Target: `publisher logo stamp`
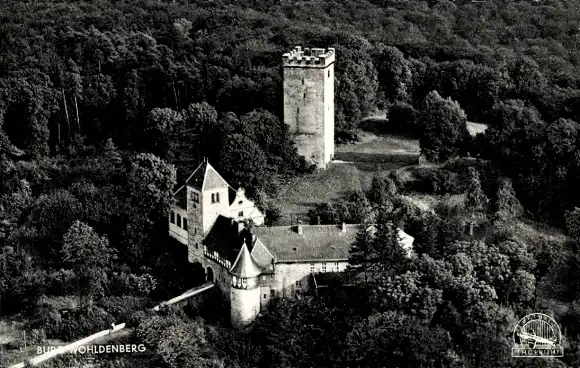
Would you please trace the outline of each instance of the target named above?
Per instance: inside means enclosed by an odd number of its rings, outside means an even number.
[[[552,317],[541,313],[533,313],[525,316],[517,323],[513,333],[514,345],[512,348],[512,357],[564,357],[564,350],[561,344],[561,333],[558,325]]]

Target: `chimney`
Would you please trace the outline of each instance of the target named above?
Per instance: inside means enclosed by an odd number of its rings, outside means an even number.
[[[342,232],[346,232],[346,226],[345,222],[342,222],[342,229],[341,227]]]
[[[301,223],[300,222],[297,226],[297,231],[298,235],[303,235],[303,227]]]

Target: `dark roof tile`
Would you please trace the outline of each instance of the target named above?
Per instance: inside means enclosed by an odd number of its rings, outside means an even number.
[[[350,248],[356,237],[357,229],[357,225],[346,225],[346,231],[342,231],[341,226],[331,225],[301,225],[303,230],[303,235],[299,235],[297,231],[297,226],[257,227],[252,229],[252,233],[256,235],[264,245],[274,256],[277,262],[284,261],[303,261],[344,260],[348,259],[349,252]]]

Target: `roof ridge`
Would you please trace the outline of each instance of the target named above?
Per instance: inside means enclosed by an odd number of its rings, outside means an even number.
[[[206,161],[206,168],[204,172],[204,176],[201,185],[201,190],[203,193],[206,182],[208,170],[210,166],[209,162]]]

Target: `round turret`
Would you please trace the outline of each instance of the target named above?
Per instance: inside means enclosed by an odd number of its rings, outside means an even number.
[[[232,280],[230,290],[231,312],[231,322],[234,327],[240,327],[246,325],[254,320],[260,311],[260,287],[259,278],[262,272],[260,267],[250,253],[244,240],[243,245],[233,266],[229,272]]]

